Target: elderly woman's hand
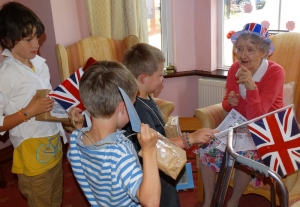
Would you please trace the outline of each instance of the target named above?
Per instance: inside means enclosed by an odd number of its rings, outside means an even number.
[[[241,68],[236,75],[237,83],[238,84],[244,84],[246,89],[249,90],[256,90],[257,88],[257,87],[255,83],[252,79],[253,74],[257,71],[251,71],[247,69],[247,68],[242,65],[239,67]]]
[[[227,100],[230,105],[233,106],[238,106],[239,102],[240,95],[235,92],[236,91],[231,91],[228,95],[228,96]]]

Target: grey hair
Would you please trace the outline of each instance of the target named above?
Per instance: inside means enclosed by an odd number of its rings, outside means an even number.
[[[244,39],[245,40],[250,39],[250,42],[253,44],[258,46],[260,51],[264,54],[266,54],[266,59],[269,55],[270,43],[266,41],[262,38],[254,34],[248,33],[244,33],[246,34],[241,34],[238,38],[234,44],[234,47],[236,47],[240,39]]]

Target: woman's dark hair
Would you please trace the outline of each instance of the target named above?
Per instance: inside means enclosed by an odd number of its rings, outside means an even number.
[[[21,40],[31,35],[35,35],[39,38],[44,32],[44,25],[38,17],[33,11],[21,4],[16,2],[8,2],[1,7],[0,14],[0,44],[4,50],[6,48],[11,49]],[[35,34],[33,34],[34,27],[36,30]]]

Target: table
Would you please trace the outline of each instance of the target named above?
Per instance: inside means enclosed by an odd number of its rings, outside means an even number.
[[[200,122],[198,118],[194,117],[179,117],[179,122],[181,131],[184,132],[188,132],[190,133],[195,131],[201,128],[202,128]]]

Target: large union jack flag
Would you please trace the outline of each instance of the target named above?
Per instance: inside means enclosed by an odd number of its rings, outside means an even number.
[[[53,97],[67,112],[71,107],[75,107],[79,108],[83,111],[82,114],[85,118],[85,126],[91,126],[91,120],[89,115],[85,110],[85,108],[81,100],[79,92],[79,82],[84,72],[82,68],[76,70],[71,76],[64,81],[51,92],[50,91],[49,96]]]
[[[251,134],[258,151],[262,159],[264,164],[268,166],[280,175],[283,176],[298,170],[300,166],[300,131],[294,116],[293,110],[292,106],[280,112],[274,113],[256,121],[248,125]]]

